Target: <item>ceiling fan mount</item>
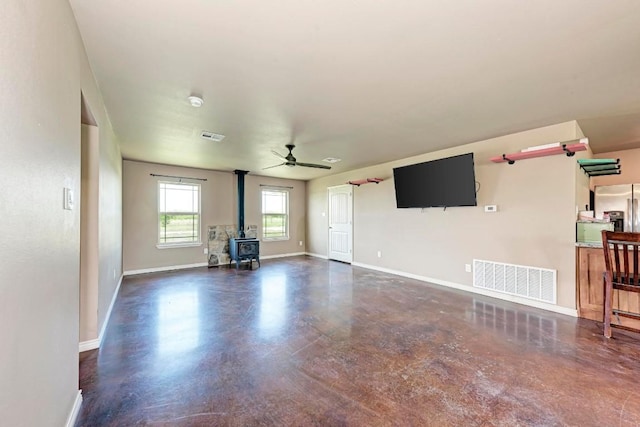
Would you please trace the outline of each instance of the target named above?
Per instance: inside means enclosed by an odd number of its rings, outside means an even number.
[[[291,167],[298,166],[315,168],[322,169],[331,169],[331,167],[329,166],[319,164],[300,162],[297,161],[296,157],[293,156],[292,152],[295,147],[296,146],[291,143],[284,146],[288,149],[288,155],[284,156],[272,149],[272,153],[284,161],[283,163],[267,167],[262,169],[268,169],[280,166],[286,166]]]
[[[285,165],[288,166],[292,167],[296,165],[296,158],[293,156],[292,151],[295,147],[295,145],[291,144],[286,144],[285,147],[287,148],[289,152],[287,156],[285,158],[287,161]]]

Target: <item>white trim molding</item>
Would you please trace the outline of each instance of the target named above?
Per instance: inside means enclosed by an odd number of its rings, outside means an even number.
[[[96,349],[100,347],[101,340],[98,338],[90,340],[79,342],[79,352],[81,353],[87,351]]]
[[[206,267],[209,265],[205,262],[203,263],[199,263],[183,265],[172,266],[160,267],[156,267],[144,269],[125,271],[123,275],[126,276],[141,274],[151,273],[185,269],[201,267]]]
[[[111,314],[123,280],[124,275],[121,275],[117,286],[115,290],[103,323],[99,336],[99,343],[101,344],[103,340],[106,329],[110,319]]]
[[[292,253],[278,254],[265,256],[261,256],[259,257],[261,261],[264,260],[282,258],[299,256],[303,256],[307,254],[304,252],[299,252],[297,253]],[[214,265],[215,267],[229,265],[234,265],[237,263],[235,260],[231,260],[230,259],[229,264],[220,264]]]
[[[125,271],[123,276],[128,276],[132,275],[159,272],[178,270],[185,269],[203,267],[208,267],[208,263],[199,263],[193,264],[174,266],[152,268],[136,270]],[[260,256],[260,260],[289,257],[297,256],[308,255],[307,253],[303,252],[295,252],[297,253],[275,254],[277,255]],[[224,263],[222,264],[218,264],[213,266],[223,266],[228,264]],[[229,264],[235,264],[235,260],[231,260]]]
[[[156,244],[156,248],[161,249],[183,248],[188,247],[198,247],[203,245],[203,243],[201,242],[194,242],[192,243],[182,243]]]
[[[82,397],[82,390],[78,390],[75,398],[74,403],[68,416],[65,425],[67,427],[74,427],[78,417],[82,403],[83,398]]]
[[[115,290],[113,295],[102,326],[99,335],[97,339],[85,341],[79,343],[79,352],[87,351],[99,348],[103,340],[107,325],[110,319],[111,314],[124,277],[124,275],[121,275],[117,286]]]
[[[302,256],[306,254],[305,252],[299,252],[295,253],[289,253],[272,255],[264,256],[260,256],[260,260],[268,259],[283,258],[287,257]]]
[[[314,257],[327,260],[329,259],[328,256],[314,253],[306,252],[305,254],[308,256]]]
[[[351,265],[359,267],[391,274],[413,279],[420,281],[455,289],[467,292],[486,296],[519,304],[549,311],[573,317],[578,317],[578,313],[576,309],[572,309],[542,302],[528,299],[512,295],[499,293],[484,289],[442,280],[386,268],[372,265],[355,262]]]

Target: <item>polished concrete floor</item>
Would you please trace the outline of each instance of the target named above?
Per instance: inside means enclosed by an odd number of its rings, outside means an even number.
[[[123,282],[101,350],[81,354],[80,373],[84,399],[78,426],[467,426],[640,426],[640,336],[616,330],[611,341],[602,337],[600,324],[555,314],[338,263],[306,257],[263,261],[260,269],[204,268],[127,277]]]

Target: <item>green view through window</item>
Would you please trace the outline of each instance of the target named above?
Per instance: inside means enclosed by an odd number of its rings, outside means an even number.
[[[159,205],[158,223],[159,237],[158,241],[160,245],[177,245],[195,243],[200,243],[200,185],[170,182],[159,182]]]
[[[288,231],[288,198],[289,194],[287,190],[273,189],[262,189],[262,218],[263,240],[285,240],[289,238]]]

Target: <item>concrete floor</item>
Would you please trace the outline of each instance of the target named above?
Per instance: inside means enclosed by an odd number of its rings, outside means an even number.
[[[306,257],[263,261],[260,269],[204,268],[125,277],[101,349],[81,354],[80,373],[84,400],[77,426],[269,426],[273,425],[308,426],[558,426],[640,426],[640,335],[614,329],[614,339],[604,339],[599,324],[347,265]]]

